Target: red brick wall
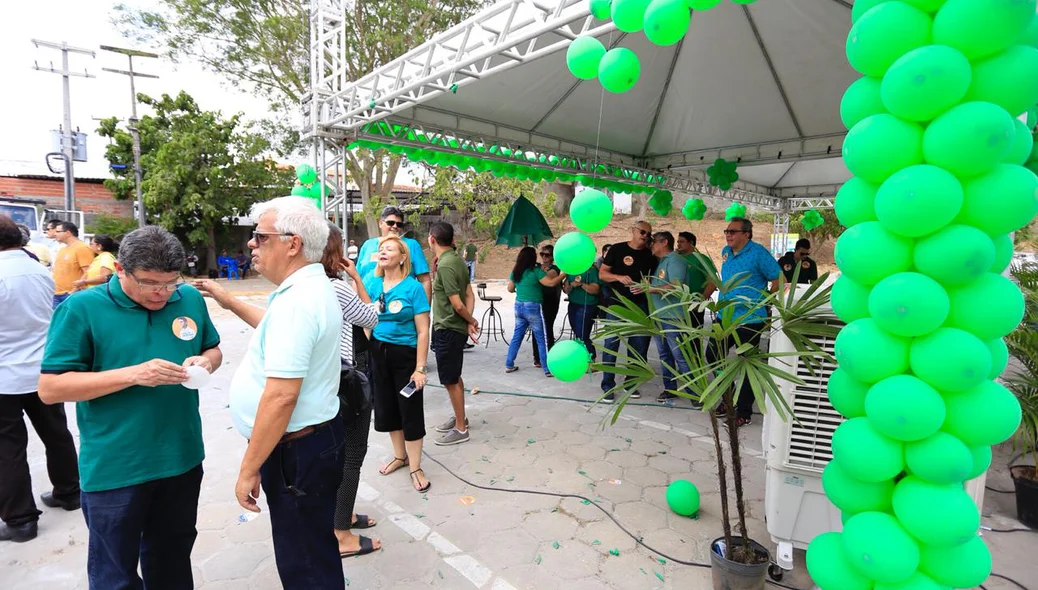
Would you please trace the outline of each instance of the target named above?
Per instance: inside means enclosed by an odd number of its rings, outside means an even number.
[[[94,215],[105,214],[129,219],[133,217],[133,204],[130,200],[122,201],[116,200],[111,193],[102,183],[93,181],[77,181],[75,187],[75,198],[76,208],[84,213],[90,220]],[[61,178],[46,179],[4,176],[0,176],[0,197],[16,197],[46,200],[46,208],[60,210],[64,209],[64,184]]]

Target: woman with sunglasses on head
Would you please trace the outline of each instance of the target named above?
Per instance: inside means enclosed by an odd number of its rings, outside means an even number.
[[[509,347],[506,359],[505,372],[510,373],[516,371],[515,361],[527,329],[532,330],[536,346],[542,360],[547,361],[545,326],[542,305],[544,301],[543,287],[555,288],[559,286],[567,276],[561,272],[551,279],[537,262],[537,251],[531,247],[525,247],[520,250],[508,284],[508,291],[516,294],[515,310],[516,326]],[[552,377],[545,362],[544,371],[546,376]]]
[[[402,238],[388,234],[380,240],[377,256],[377,266],[372,277],[367,279],[365,286],[373,299],[377,301],[379,320],[371,335],[370,349],[372,366],[375,431],[389,433],[393,448],[393,458],[378,470],[384,476],[407,465],[413,487],[419,492],[426,492],[432,486],[421,468],[422,449],[425,432],[423,389],[426,382],[426,366],[430,337],[430,304],[424,287],[412,274],[410,250]]]

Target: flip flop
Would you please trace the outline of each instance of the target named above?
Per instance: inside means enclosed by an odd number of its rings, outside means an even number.
[[[350,552],[341,552],[340,555],[341,558],[353,557],[365,555],[372,553],[376,550],[371,539],[362,535],[359,536],[360,544],[360,548],[358,551]]]
[[[416,491],[420,493],[423,493],[427,491],[431,488],[431,481],[427,481],[424,487],[415,487]],[[419,483],[418,478],[414,475],[420,472],[425,476],[423,469],[418,469],[411,472],[411,477],[414,483]]]
[[[376,525],[377,523],[367,515],[359,514],[358,513],[356,521],[351,524],[350,529],[365,529],[370,528]]]
[[[386,476],[399,469],[405,466],[409,459],[405,456],[404,458],[399,458],[395,457],[388,463],[380,469],[379,468],[379,473],[384,476]],[[391,469],[386,469],[395,463],[400,463],[400,465]]]

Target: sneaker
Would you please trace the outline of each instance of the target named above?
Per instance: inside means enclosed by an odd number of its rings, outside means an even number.
[[[704,405],[701,401],[697,400],[691,400],[691,407],[696,410],[702,410],[704,406]]]
[[[630,394],[630,398],[633,399],[641,399],[642,395],[639,391],[635,390]]]
[[[441,446],[446,446],[460,444],[469,441],[470,436],[468,431],[464,432],[460,432],[455,428],[451,428],[451,430],[439,438],[435,440],[435,444]]]
[[[752,424],[752,417],[748,417],[744,418],[739,416],[735,421],[736,427],[740,427],[747,426]]]
[[[445,433],[449,432],[455,428],[456,423],[456,419],[452,417],[440,424],[435,427],[436,432]],[[466,430],[469,425],[469,421],[466,417],[465,424]]]
[[[717,418],[723,418],[727,417],[728,411],[728,407],[723,402],[716,407],[715,412]]]
[[[658,404],[669,406],[673,406],[677,396],[671,393],[667,392],[663,392],[655,399]]]
[[[613,392],[609,392],[603,397],[599,400],[601,403],[612,404],[615,402],[615,396]]]

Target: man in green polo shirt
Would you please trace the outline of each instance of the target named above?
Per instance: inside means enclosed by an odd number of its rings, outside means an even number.
[[[435,429],[445,434],[434,442],[440,446],[460,444],[469,440],[464,401],[464,383],[461,377],[466,340],[470,335],[475,339],[479,329],[477,320],[472,316],[474,298],[471,288],[469,269],[453,247],[454,241],[454,229],[449,223],[441,221],[431,224],[428,243],[438,259],[436,275],[433,284],[433,328],[431,346],[436,356],[437,369],[440,382],[448,391],[454,415]]]
[[[200,292],[184,284],[180,274],[186,255],[177,238],[160,227],[150,226],[130,232],[121,243],[115,274],[102,286],[73,294],[55,312],[50,325],[39,384],[39,396],[45,403],[77,402],[76,413],[80,434],[81,503],[89,534],[87,571],[90,590],[133,588],[144,588],[191,589],[193,584],[190,554],[197,533],[195,528],[204,454],[198,392],[183,385],[189,380],[188,367],[200,367],[210,374],[223,362],[217,333]]]
[[[593,330],[594,322],[598,315],[602,284],[597,268],[592,267],[578,275],[568,275],[563,287],[564,292],[568,295],[569,300],[567,313],[570,326],[573,331],[585,345],[593,361],[597,355],[591,336]]]

